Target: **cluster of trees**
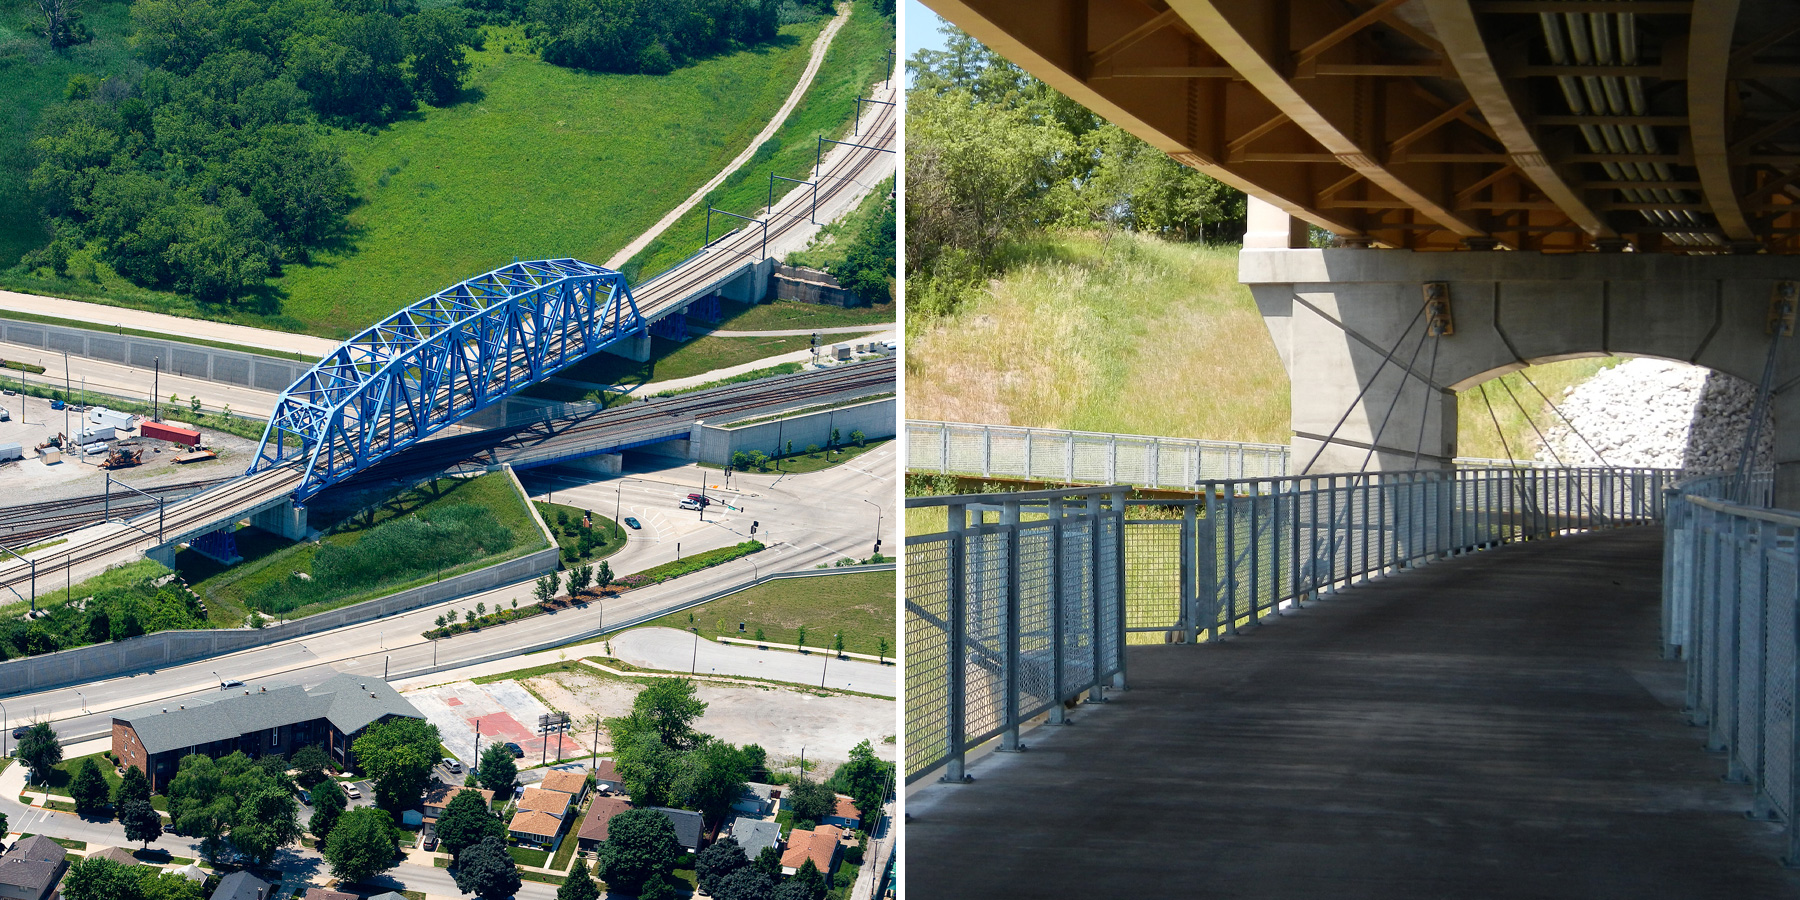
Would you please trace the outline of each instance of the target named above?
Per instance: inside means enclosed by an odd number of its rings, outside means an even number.
[[[483,556],[505,552],[515,544],[516,536],[489,508],[476,504],[456,504],[377,524],[356,541],[346,545],[326,543],[313,555],[309,581],[297,579],[274,580],[251,594],[246,601],[250,608],[272,614],[285,613],[306,605],[379,585],[431,574]]]
[[[892,303],[896,258],[896,215],[894,197],[891,193],[883,196],[876,214],[869,219],[854,237],[847,249],[845,260],[831,267],[831,273],[843,287],[867,303],[877,305]]]
[[[149,71],[102,82],[81,75],[69,82],[65,104],[46,110],[39,126],[31,184],[44,200],[56,238],[25,261],[65,275],[70,257],[86,248],[122,275],[142,286],[181,291],[208,302],[243,299],[286,262],[307,262],[311,251],[338,237],[353,196],[350,172],[325,126],[372,127],[417,107],[417,99],[440,105],[455,100],[468,69],[464,50],[480,40],[459,9],[419,10],[415,0],[381,3],[314,0],[143,0],[131,6],[138,50]]]
[[[507,827],[475,791],[462,791],[453,796],[438,821],[437,830],[441,850],[453,856],[452,874],[460,891],[477,894],[485,900],[497,900],[513,895],[522,883],[514,860],[506,846]],[[502,774],[506,777],[505,788],[510,789],[512,778],[516,775],[511,754],[497,744],[492,750],[499,750],[505,758],[503,767],[498,758],[490,759],[491,753],[484,752],[480,767],[483,783],[487,785],[492,764],[492,785],[499,785]],[[496,792],[503,788],[490,786]]]
[[[465,0],[488,14],[522,19],[534,46],[545,61],[561,66],[594,71],[664,75],[695,60],[774,39],[780,26],[780,0],[515,0]],[[804,7],[816,8],[827,4],[809,0]]]
[[[168,807],[176,833],[201,839],[202,851],[211,858],[228,842],[238,850],[265,865],[281,847],[299,840],[301,832],[293,785],[287,774],[288,758],[275,753],[254,760],[240,751],[218,759],[196,754],[183,758],[167,789]]]
[[[693,729],[692,723],[705,711],[707,704],[697,699],[695,682],[687,679],[663,679],[651,685],[635,697],[629,715],[604,720],[617,754],[616,767],[636,805],[680,807],[699,810],[711,824],[718,824],[750,779],[766,772],[766,752],[755,744],[739,747]]]
[[[134,767],[126,767],[119,784],[110,791],[98,764],[91,758],[87,758],[77,767],[68,789],[77,813],[87,817],[110,818],[115,811],[129,840],[147,845],[159,839],[163,832],[161,815],[151,805],[149,782],[142,771]]]
[[[197,600],[173,584],[157,587],[151,578],[140,582],[105,589],[84,603],[65,603],[47,608],[43,617],[35,619],[15,618],[0,624],[0,658],[16,658],[127,638],[163,630],[204,628],[207,620]]]
[[[607,531],[585,524],[593,519],[592,511],[586,511],[582,517],[571,517],[566,510],[559,508],[555,514],[552,528],[563,535],[574,538],[576,547],[563,547],[561,553],[565,566],[592,555],[597,549],[603,549],[608,540]],[[619,527],[614,523],[612,530],[617,533]]]
[[[914,311],[927,315],[946,313],[1006,264],[1006,248],[1045,228],[1106,226],[1188,241],[1241,237],[1245,212],[1243,194],[1180,164],[1024,72],[954,26],[945,25],[946,50],[922,50],[907,63],[913,78],[907,109],[907,259],[909,299]]]
[[[696,859],[696,874],[699,888],[715,900],[823,900],[831,886],[809,859],[786,881],[781,880],[780,854],[772,847],[767,848],[754,860],[749,860],[735,838],[726,837],[703,850]]]
[[[204,886],[156,866],[128,866],[103,857],[90,856],[79,859],[71,865],[61,884],[61,895],[68,900],[204,900]]]
[[[735,451],[730,459],[732,467],[741,471],[747,471],[753,468],[765,472],[771,463],[796,455],[792,440],[785,443],[785,450],[777,447],[778,453],[773,456],[755,450]],[[807,444],[799,453],[815,457],[823,450],[827,454],[834,450],[842,450],[840,429],[832,428],[824,448],[816,444]],[[850,443],[859,448],[865,446],[867,435],[859,429],[851,431],[849,437]],[[890,287],[892,279],[890,274],[888,283]]]

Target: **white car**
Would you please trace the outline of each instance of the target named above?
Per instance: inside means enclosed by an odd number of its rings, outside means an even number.
[[[362,794],[358,786],[354,782],[350,782],[343,785],[347,796],[352,799],[362,799]]]
[[[442,762],[446,769],[452,773],[460,774],[463,770],[459,760],[452,758],[444,758]]]

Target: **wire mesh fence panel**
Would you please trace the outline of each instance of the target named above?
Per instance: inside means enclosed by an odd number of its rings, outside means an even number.
[[[1762,689],[1765,700],[1763,738],[1763,795],[1782,819],[1791,823],[1797,812],[1792,808],[1793,784],[1798,749],[1794,745],[1796,644],[1794,639],[1797,591],[1796,558],[1793,550],[1768,549],[1766,555],[1769,576],[1766,593],[1770,599],[1764,630],[1767,658]]]
[[[1125,626],[1123,605],[1106,602],[1106,598],[1120,596],[1122,586],[1119,582],[1124,521],[1122,510],[1097,518],[1096,527],[1101,531],[1096,542],[1097,594],[1095,608],[1098,647],[1096,657],[1097,670],[1094,674],[1095,680],[1102,680],[1122,670],[1120,655],[1122,630]]]
[[[1071,481],[1075,479],[1071,464],[1070,444],[1063,441],[1043,439],[1033,434],[1028,458],[1031,480]]]
[[[1018,532],[1019,552],[1019,626],[1017,676],[1020,716],[1031,717],[1059,700],[1055,693],[1056,630],[1055,612],[1056,560],[1053,523],[1046,521],[1021,526]]]
[[[1091,684],[1094,679],[1094,648],[1095,636],[1094,597],[1098,586],[1095,577],[1093,543],[1095,520],[1090,517],[1064,520],[1062,535],[1060,585],[1062,615],[1062,682],[1065,687]]]
[[[1178,627],[1182,614],[1182,547],[1183,521],[1133,521],[1125,523],[1125,554],[1126,568],[1125,601],[1126,627],[1131,630],[1166,630]]]
[[[950,636],[952,565],[950,539],[943,539],[907,547],[906,584],[906,746],[908,775],[924,772],[942,763],[948,754],[950,737]]]
[[[964,655],[964,733],[967,740],[977,740],[998,730],[1004,719],[1008,671],[1009,563],[1008,559],[1011,531],[996,531],[965,536],[965,570],[963,635],[966,649]]]
[[[1732,738],[1732,752],[1739,765],[1756,777],[1757,757],[1762,745],[1760,730],[1763,726],[1761,685],[1764,656],[1762,621],[1766,613],[1763,591],[1762,552],[1754,537],[1739,535],[1738,599],[1736,615],[1736,667],[1733,692],[1735,696],[1733,716],[1736,731]]]

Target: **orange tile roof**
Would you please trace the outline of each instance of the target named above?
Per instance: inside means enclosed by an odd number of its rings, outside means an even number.
[[[860,820],[860,813],[851,798],[841,795],[836,795],[835,815],[841,818],[853,820]]]
[[[516,804],[518,809],[538,811],[561,817],[567,810],[571,797],[565,793],[533,787],[527,787]]]
[[[446,785],[439,783],[425,793],[423,800],[423,806],[428,809],[444,809],[457,794],[464,791],[474,791],[481,795],[485,804],[491,805],[494,798],[494,791],[470,787]]]
[[[829,873],[835,860],[839,839],[844,832],[836,826],[822,825],[811,831],[796,829],[788,836],[788,847],[781,859],[781,866],[797,868],[810,858],[821,873]]]
[[[515,814],[508,826],[509,832],[520,833],[539,837],[552,838],[560,831],[561,819],[548,813],[531,810],[524,810]]]
[[[571,770],[552,770],[545,775],[540,785],[541,789],[556,791],[568,794],[572,796],[578,796],[584,791],[586,777],[585,773]]]
[[[579,840],[604,841],[608,839],[610,822],[612,818],[633,808],[632,803],[628,800],[615,797],[598,796],[592,802],[578,834]]]

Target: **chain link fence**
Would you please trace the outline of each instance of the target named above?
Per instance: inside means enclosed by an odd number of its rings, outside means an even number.
[[[907,538],[906,772],[909,783],[942,768],[948,781],[962,781],[964,753],[998,736],[1001,750],[1017,749],[1019,725],[1043,713],[1060,722],[1067,702],[1124,687],[1126,643],[1204,642],[1235,634],[1290,606],[1385,573],[1516,540],[1658,521],[1676,473],[1671,470],[1502,468],[1210,480],[1200,482],[1195,500],[1127,500],[1128,486],[908,499],[907,508],[944,507],[948,530]]]
[[[1126,484],[1141,487],[1190,490],[1203,479],[1281,476],[1288,472],[1288,448],[1284,445],[1083,432],[1020,427],[907,420],[907,469],[912,472],[963,475],[1045,482],[1085,482],[1105,485]]]

